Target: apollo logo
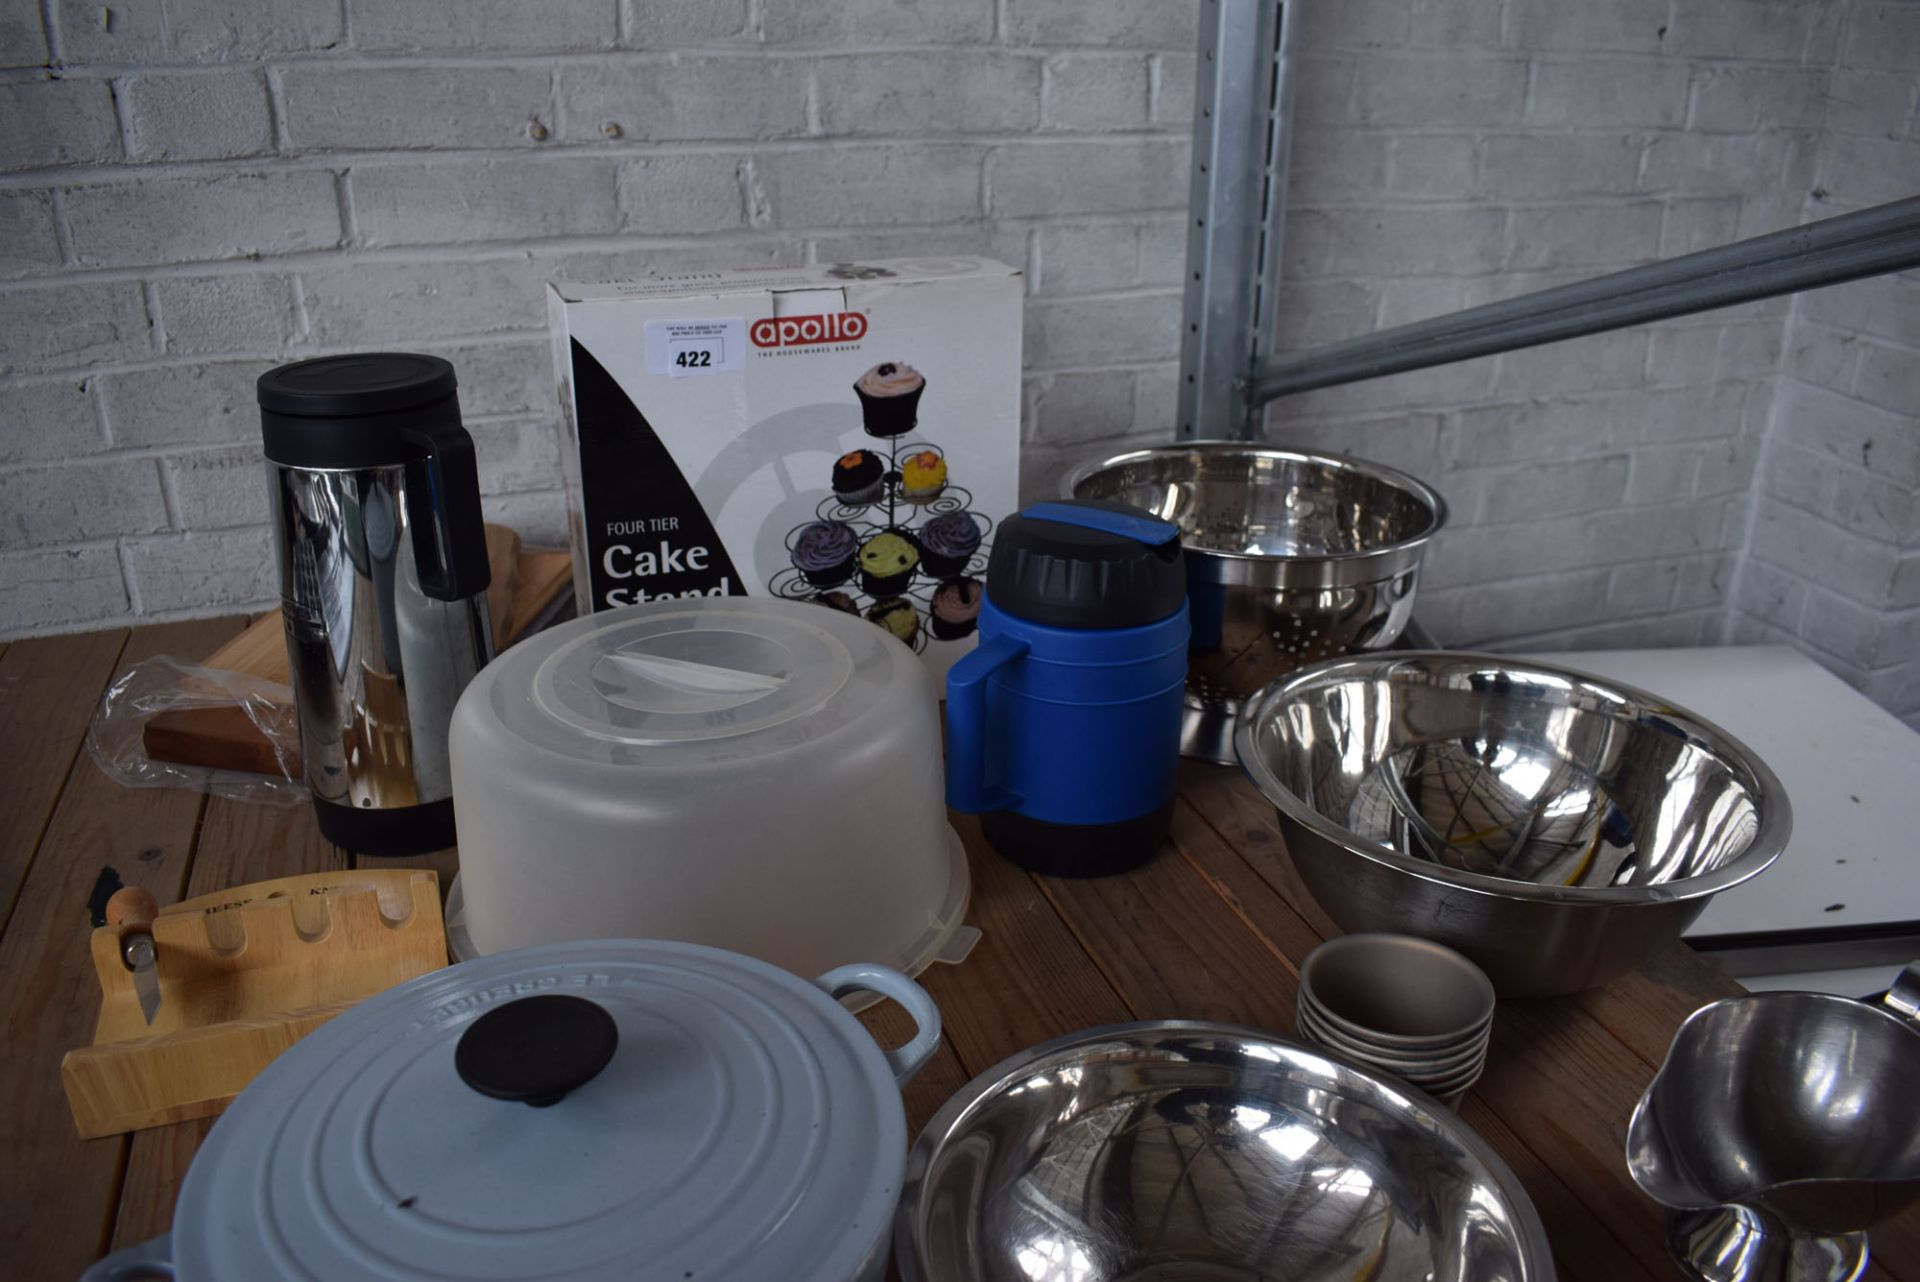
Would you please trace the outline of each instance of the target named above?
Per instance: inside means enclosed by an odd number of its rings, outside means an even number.
[[[755,347],[772,348],[855,341],[864,337],[868,327],[867,316],[855,310],[840,313],[768,318],[755,321],[748,332]]]

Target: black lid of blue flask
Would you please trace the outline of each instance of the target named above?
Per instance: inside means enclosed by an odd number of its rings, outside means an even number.
[[[1006,520],[996,533],[987,574],[987,595],[1000,611],[1027,621],[1053,627],[1088,629],[1128,628],[1159,622],[1178,612],[1186,598],[1186,577],[1178,527],[1134,506],[1105,500],[1064,500],[1034,504]]]

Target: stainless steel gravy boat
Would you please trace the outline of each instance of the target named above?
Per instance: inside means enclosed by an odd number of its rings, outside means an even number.
[[[1864,1275],[1868,1260],[1867,1229],[1920,1200],[1920,961],[1909,966],[1879,1004],[1817,993],[1767,992],[1715,1002],[1693,1013],[1678,1031],[1663,1064],[1632,1114],[1627,1141],[1628,1168],[1642,1191],[1675,1211],[1669,1225],[1669,1247],[1688,1276],[1713,1282],[1849,1282]]]

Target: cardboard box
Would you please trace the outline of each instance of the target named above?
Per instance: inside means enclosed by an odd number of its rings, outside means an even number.
[[[973,621],[994,525],[1015,510],[1018,493],[1022,281],[1016,268],[977,258],[924,258],[786,269],[759,269],[549,286],[549,305],[561,402],[567,419],[567,473],[576,591],[583,612],[678,596],[772,594],[856,610],[910,640],[937,678],[975,642]],[[981,538],[969,552],[968,523]]]

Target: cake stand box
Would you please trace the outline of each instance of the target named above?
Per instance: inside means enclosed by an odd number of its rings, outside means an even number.
[[[951,588],[938,635],[933,626],[933,599],[947,583],[983,579],[994,523],[1015,509],[1018,498],[1022,280],[1017,269],[981,257],[927,257],[805,267],[657,276],[587,284],[554,282],[548,292],[558,391],[567,426],[565,450],[576,596],[584,612],[679,596],[776,595],[812,600],[836,589],[857,613],[885,615],[942,685],[947,667],[975,643],[970,621],[953,617],[951,604],[978,596],[973,587]],[[896,591],[876,591],[857,569],[835,585],[812,582],[794,563],[796,535],[816,521],[847,525],[861,546],[892,533],[915,547],[930,521],[955,512],[967,513],[981,536],[976,550],[957,565],[952,557],[916,561]],[[833,487],[837,461],[863,449],[882,462],[882,483],[869,501],[848,503]],[[907,459],[937,457],[945,472],[931,494],[919,465],[907,476]]]

